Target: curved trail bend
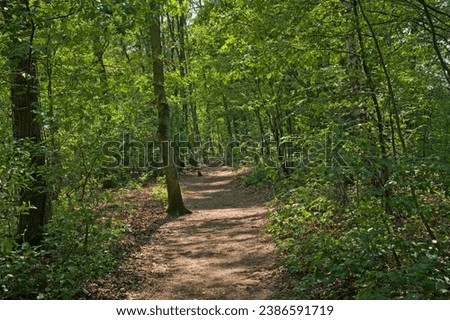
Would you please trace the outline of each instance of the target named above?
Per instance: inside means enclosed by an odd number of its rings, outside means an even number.
[[[180,178],[186,205],[194,213],[165,223],[155,230],[151,230],[147,241],[134,248],[115,273],[111,276],[117,290],[121,292],[121,299],[278,299],[279,278],[276,265],[277,255],[273,241],[261,233],[266,223],[266,218],[263,195],[248,188],[240,187],[234,180],[236,174],[229,167],[208,168],[203,172],[203,176],[183,175]]]

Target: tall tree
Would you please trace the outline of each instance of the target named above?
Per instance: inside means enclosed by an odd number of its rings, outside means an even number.
[[[174,160],[174,151],[170,143],[170,109],[166,97],[164,82],[164,70],[162,56],[161,34],[160,21],[159,5],[156,0],[151,2],[152,16],[150,26],[150,31],[151,45],[153,64],[153,85],[158,111],[158,135],[163,162],[165,170],[167,190],[168,194],[168,207],[167,211],[169,215],[178,216],[191,213],[185,206],[183,201],[176,168]]]
[[[21,191],[21,201],[29,207],[28,211],[20,214],[17,233],[21,240],[33,244],[38,244],[42,238],[42,227],[49,221],[51,214],[49,197],[45,180],[40,170],[46,163],[44,154],[40,150],[39,145],[42,141],[41,134],[41,126],[37,118],[39,99],[39,84],[37,76],[37,61],[34,41],[36,30],[36,24],[33,18],[33,9],[28,0],[11,2],[0,1],[0,8],[10,37],[8,43],[7,51],[11,74],[11,87],[10,96],[12,104],[12,114],[13,136],[30,155],[30,159],[33,172],[31,185]],[[33,6],[38,6],[38,2],[34,1]]]

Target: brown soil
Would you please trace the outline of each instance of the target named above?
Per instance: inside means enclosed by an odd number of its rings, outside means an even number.
[[[130,193],[129,200],[138,209],[131,220],[132,231],[128,239],[128,253],[117,271],[91,284],[87,289],[92,297],[100,299],[284,299],[286,286],[276,264],[278,257],[272,240],[262,231],[267,222],[264,202],[270,194],[267,190],[257,190],[244,187],[235,180],[237,173],[226,167],[205,169],[202,177],[192,174],[185,174],[180,177],[186,205],[194,213],[175,219],[169,219],[149,203],[150,193],[148,188]]]

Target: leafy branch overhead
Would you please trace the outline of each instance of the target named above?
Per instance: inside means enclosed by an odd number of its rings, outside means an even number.
[[[450,192],[450,102],[450,5],[446,0],[319,0],[175,0],[163,1],[117,0],[55,1],[37,0],[0,0],[0,245],[0,298],[72,298],[82,296],[87,284],[117,267],[125,250],[119,245],[130,231],[123,213],[136,214],[117,195],[129,189],[144,190],[151,184],[164,182],[165,193],[158,189],[159,211],[175,218],[195,210],[184,205],[180,181],[187,175],[205,179],[205,167],[231,166],[248,172],[242,182],[259,190],[269,185],[275,191],[268,229],[285,259],[281,261],[293,285],[291,298],[312,299],[448,299],[450,284],[449,196]]]

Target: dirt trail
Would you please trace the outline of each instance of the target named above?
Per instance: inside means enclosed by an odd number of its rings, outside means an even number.
[[[192,210],[193,214],[163,223],[157,230],[150,230],[152,234],[131,252],[114,276],[115,287],[121,294],[121,299],[279,299],[279,277],[276,270],[277,255],[273,242],[261,233],[266,222],[264,196],[253,190],[239,186],[234,180],[235,174],[230,168],[222,167],[203,170],[203,176],[185,175],[180,178],[187,207]]]

